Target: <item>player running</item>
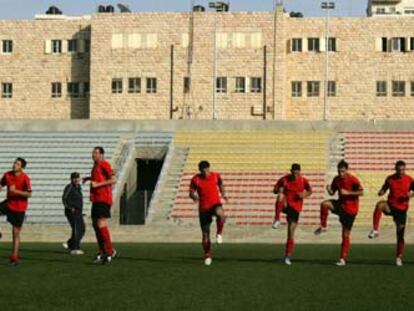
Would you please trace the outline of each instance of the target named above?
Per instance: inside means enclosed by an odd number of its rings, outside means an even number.
[[[223,242],[222,235],[225,222],[225,215],[220,196],[224,199],[227,204],[228,201],[222,180],[219,174],[214,172],[210,172],[210,164],[206,161],[202,161],[198,164],[199,172],[191,180],[189,195],[192,200],[199,203],[199,219],[202,232],[202,244],[205,258],[204,262],[208,267],[212,262],[212,257],[210,235],[210,228],[214,215],[216,218],[217,228],[217,232],[216,236],[218,245]]]
[[[303,203],[303,199],[310,197],[312,193],[312,189],[307,179],[301,175],[301,168],[299,164],[292,164],[291,169],[291,173],[284,176],[278,180],[274,188],[274,193],[278,194],[278,198],[283,197],[283,211],[286,215],[287,221],[287,240],[285,248],[285,254],[284,261],[286,265],[291,265],[291,259],[294,247],[294,236],[296,228],[298,224],[300,212],[302,211]]]
[[[12,226],[12,253],[10,257],[10,265],[17,265],[20,261],[19,253],[20,241],[21,240],[20,236],[25,217],[25,213],[28,207],[28,198],[30,198],[32,193],[31,186],[31,182],[29,176],[24,171],[27,164],[26,160],[22,158],[17,158],[14,162],[12,170],[5,173],[0,181],[0,191],[3,187],[7,187],[7,200],[1,203],[2,214],[7,215],[7,220]]]
[[[387,177],[383,185],[378,194],[381,198],[388,190],[389,192],[388,199],[379,201],[376,205],[373,215],[373,230],[369,233],[368,237],[372,239],[379,236],[379,227],[382,214],[392,216],[396,226],[397,243],[396,254],[396,266],[402,266],[403,264],[402,259],[405,243],[404,237],[410,198],[414,197],[414,181],[412,177],[406,174],[406,165],[404,161],[398,161],[395,165],[395,173]]]
[[[99,248],[99,252],[94,261],[95,263],[100,264],[110,263],[116,255],[116,251],[113,247],[107,221],[111,217],[112,193],[112,187],[116,182],[116,178],[109,162],[104,159],[104,149],[101,147],[95,147],[93,150],[92,157],[94,164],[90,177],[83,178],[83,183],[90,181],[90,200],[92,203],[92,209],[91,213],[93,225]]]
[[[349,164],[343,160],[337,164],[338,174],[333,180],[331,185],[326,187],[328,193],[332,196],[338,191],[338,200],[326,200],[321,203],[320,217],[321,225],[314,233],[318,235],[327,231],[327,219],[330,211],[333,213],[338,215],[342,228],[342,241],[340,258],[336,265],[345,267],[350,246],[350,236],[353,225],[354,222],[359,209],[359,197],[363,195],[363,188],[357,177],[349,173],[348,170]]]

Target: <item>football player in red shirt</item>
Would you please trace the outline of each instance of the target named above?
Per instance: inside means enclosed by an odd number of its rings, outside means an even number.
[[[381,198],[388,190],[389,192],[388,199],[379,201],[376,205],[373,216],[373,230],[369,233],[368,237],[372,239],[379,236],[379,227],[382,214],[392,216],[397,228],[397,238],[396,261],[396,266],[402,266],[403,264],[402,259],[405,243],[404,237],[410,198],[414,197],[414,181],[412,177],[406,174],[406,165],[404,161],[397,161],[395,165],[395,173],[387,177],[383,185],[378,194]]]
[[[2,213],[7,216],[7,221],[12,225],[13,247],[12,253],[10,257],[10,264],[15,265],[19,263],[20,259],[19,255],[20,237],[21,232],[25,217],[25,214],[28,207],[28,200],[31,196],[31,182],[29,176],[23,171],[27,164],[26,160],[22,158],[17,158],[14,162],[12,170],[5,173],[0,181],[0,191],[3,187],[7,187],[7,200],[2,204]]]
[[[228,202],[222,180],[219,174],[214,172],[210,172],[210,164],[206,161],[201,161],[198,166],[200,173],[197,174],[192,178],[190,186],[189,195],[192,200],[199,203],[199,219],[202,232],[202,242],[205,258],[204,262],[208,267],[212,262],[212,257],[210,235],[210,227],[214,216],[216,217],[217,227],[217,243],[222,244],[222,234],[225,221],[225,214],[222,206],[221,197],[227,202]]]
[[[292,164],[291,169],[291,173],[284,176],[278,180],[274,188],[274,193],[276,194],[283,195],[284,201],[284,207],[282,212],[286,214],[287,224],[287,240],[285,248],[285,256],[284,261],[286,265],[291,265],[291,257],[293,253],[294,245],[294,236],[296,228],[298,224],[300,212],[302,211],[303,204],[303,200],[312,195],[312,190],[308,180],[301,175],[301,168],[299,164]]]
[[[110,263],[116,255],[116,251],[113,247],[107,221],[111,217],[112,193],[112,187],[116,182],[116,177],[109,162],[104,159],[104,149],[101,147],[95,147],[92,153],[92,157],[94,164],[90,177],[83,178],[83,182],[90,181],[90,200],[92,203],[92,208],[91,213],[93,225],[99,248],[99,252],[94,261],[96,263],[102,263],[100,264]]]
[[[349,164],[343,160],[338,163],[338,175],[333,179],[332,184],[326,187],[328,194],[332,196],[338,191],[338,200],[327,200],[322,202],[320,213],[321,226],[315,231],[315,235],[319,235],[327,231],[327,220],[329,211],[339,216],[339,219],[342,226],[342,238],[341,253],[339,261],[335,264],[345,267],[350,246],[350,236],[353,225],[354,222],[359,209],[359,197],[363,195],[363,189],[361,184],[357,177],[349,173],[348,170]]]

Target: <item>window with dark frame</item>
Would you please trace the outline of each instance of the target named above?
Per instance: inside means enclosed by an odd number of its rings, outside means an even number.
[[[292,41],[292,52],[302,52],[303,48],[302,50],[302,38],[293,38]]]
[[[260,77],[252,77],[250,83],[250,92],[253,93],[261,93],[262,91],[262,78]]]
[[[183,92],[186,94],[190,93],[191,89],[191,81],[190,77],[184,77],[183,82]]]
[[[2,95],[1,93],[2,98],[12,98],[13,96],[13,84],[8,82],[6,82],[1,84],[2,88]]]
[[[61,54],[62,52],[62,40],[53,40],[51,41],[52,47],[52,53],[55,54]]]
[[[68,40],[68,52],[71,53],[76,53],[78,50],[78,41],[75,39],[70,39],[72,40]]]
[[[112,78],[112,94],[121,94],[123,91],[123,86],[122,79],[118,78],[114,78],[113,80]]]
[[[58,98],[62,97],[62,83],[60,82],[52,82],[51,87],[51,97],[54,98]]]
[[[13,51],[13,41],[11,40],[3,40],[2,43],[2,52],[5,54],[11,54]]]
[[[141,93],[141,78],[137,77],[133,77],[135,78],[129,78],[128,81],[128,93],[132,94],[133,93]]]
[[[392,96],[395,97],[401,97],[405,96],[405,81],[392,81]]]
[[[329,38],[328,39],[328,51],[332,52],[336,52],[337,50],[336,42],[336,38],[331,37]]]
[[[319,52],[320,50],[320,39],[318,38],[308,38],[308,51],[311,52]]]
[[[336,81],[328,81],[328,94],[326,94],[330,97],[336,97],[336,91],[337,93],[336,85]]]
[[[300,81],[292,81],[291,84],[291,93],[292,97],[301,97],[302,95],[302,82]]]
[[[387,81],[377,81],[376,86],[376,96],[379,97],[386,97],[387,95]]]
[[[307,97],[319,97],[320,93],[320,82],[318,81],[308,81],[307,84]]]
[[[246,91],[246,78],[244,77],[236,77],[235,82],[235,92],[238,93],[245,93]]]
[[[216,92],[219,93],[227,93],[227,77],[217,77],[216,82]]]
[[[85,97],[89,97],[90,93],[90,83],[88,82],[84,82],[83,87],[83,96]]]
[[[80,97],[80,92],[79,83],[77,82],[69,82],[67,85],[67,92],[69,97],[76,98]]]
[[[154,94],[157,93],[157,79],[155,78],[147,78],[146,82],[147,86],[147,88],[146,92],[150,94]]]

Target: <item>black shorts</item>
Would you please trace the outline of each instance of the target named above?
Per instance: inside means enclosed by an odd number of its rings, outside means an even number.
[[[289,206],[288,206],[283,209],[283,213],[286,214],[286,218],[288,222],[293,222],[298,223],[299,219],[300,213],[296,211],[296,210]]]
[[[110,208],[111,210],[111,205],[105,203],[97,202],[93,202],[92,204],[91,215],[92,219],[109,218],[111,218],[111,213]]]
[[[390,210],[390,212],[384,212],[385,215],[392,216],[394,221],[396,225],[406,225],[407,219],[407,210],[404,211],[397,209],[394,207],[390,205],[388,205]]]
[[[351,230],[353,226],[356,216],[357,215],[353,215],[349,214],[344,210],[342,201],[336,200],[330,200],[334,208],[333,207],[332,213],[333,213],[339,216],[339,220],[343,227],[349,230]]]
[[[217,216],[217,210],[218,208],[222,208],[222,205],[215,205],[214,207],[207,211],[200,211],[199,213],[199,217],[200,225],[203,230],[210,226],[213,220],[213,216]]]
[[[24,222],[25,216],[25,212],[16,212],[8,210],[7,213],[7,220],[12,226],[17,227],[22,227]]]

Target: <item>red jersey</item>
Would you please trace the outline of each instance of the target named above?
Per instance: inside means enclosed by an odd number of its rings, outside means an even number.
[[[207,211],[211,209],[217,205],[221,205],[221,200],[218,186],[222,185],[222,179],[218,173],[211,172],[206,176],[199,174],[196,175],[191,179],[190,190],[192,193],[197,192],[199,199],[199,211]]]
[[[299,194],[305,191],[311,191],[311,187],[308,180],[304,177],[300,175],[295,178],[290,174],[289,174],[280,178],[277,182],[274,188],[275,193],[279,192],[282,187],[283,189],[283,193],[286,197],[287,205],[289,206],[298,212],[301,212],[303,207],[303,198],[299,197]]]
[[[17,176],[13,171],[9,171],[4,174],[0,182],[1,186],[7,186],[7,203],[8,209],[14,212],[26,212],[28,205],[28,198],[10,191],[10,186],[14,185],[15,189],[20,191],[31,192],[31,182],[29,176],[23,172]]]
[[[411,190],[414,190],[414,182],[413,178],[408,175],[397,176],[397,174],[394,174],[387,177],[383,186],[383,190],[389,190],[388,203],[391,206],[397,209],[405,211],[409,208],[409,194]]]
[[[339,200],[342,202],[345,212],[351,215],[357,215],[359,208],[359,196],[353,195],[344,195],[340,194],[339,190],[342,189],[354,192],[363,190],[362,186],[360,182],[356,176],[350,174],[346,174],[343,178],[337,176],[333,179],[331,187],[332,191],[336,192],[337,190],[339,193]]]
[[[112,169],[110,163],[105,160],[100,161],[95,163],[92,169],[91,177],[91,181],[100,183],[111,179],[114,174]],[[90,201],[98,203],[104,203],[112,206],[112,185],[109,185],[96,188],[90,188]]]

